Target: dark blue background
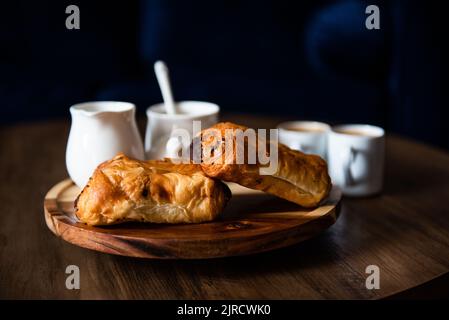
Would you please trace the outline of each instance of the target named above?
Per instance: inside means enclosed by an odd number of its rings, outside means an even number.
[[[226,111],[254,112],[289,116],[293,119],[315,119],[333,122],[362,122],[382,125],[389,131],[403,134],[449,149],[449,133],[444,110],[447,104],[443,73],[447,68],[445,43],[448,38],[442,1],[363,1],[359,0],[279,1],[243,1],[229,0],[195,1],[144,0],[140,1],[11,1],[1,5],[0,97],[1,101],[0,116],[2,125],[23,121],[68,116],[68,107],[74,103],[90,100],[124,100],[136,103],[141,113],[148,105],[162,101],[153,71],[154,60],[162,59],[169,64],[176,99],[209,100],[217,103]],[[65,29],[65,7],[70,4],[78,5],[81,12],[81,30]],[[381,30],[366,30],[365,25],[367,4],[377,4],[381,11]]]

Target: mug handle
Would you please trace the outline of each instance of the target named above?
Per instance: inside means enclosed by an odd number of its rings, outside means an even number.
[[[183,146],[181,141],[180,141],[179,137],[173,136],[169,138],[166,144],[166,156],[169,158],[175,159],[180,157]]]
[[[179,158],[180,154],[182,150],[182,142],[180,138],[180,137],[175,134],[178,127],[175,123],[172,127],[169,138],[166,143],[165,148],[165,155],[166,157],[174,159]]]
[[[344,151],[341,155],[343,159],[343,177],[344,177],[343,181],[345,186],[351,186],[355,184],[355,180],[351,171],[351,167],[355,160],[357,154],[357,150],[356,150],[352,147],[350,147]]]
[[[295,142],[297,141],[290,143],[289,147],[295,150],[298,150],[305,153],[309,148],[309,147],[299,142]]]

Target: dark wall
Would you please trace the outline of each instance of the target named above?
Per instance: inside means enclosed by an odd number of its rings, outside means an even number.
[[[136,103],[141,113],[149,105],[161,101],[152,66],[156,59],[164,59],[169,65],[177,99],[209,100],[218,103],[225,110],[289,115],[294,119],[315,119],[333,122],[360,122],[378,124],[390,130],[448,148],[449,134],[443,111],[446,101],[442,70],[446,67],[444,43],[447,29],[439,1],[363,1],[359,0],[281,1],[188,1],[147,0],[143,1],[17,1],[2,4],[0,38],[3,47],[0,53],[0,116],[2,124],[54,117],[67,117],[69,105],[88,100],[124,100]],[[377,4],[381,11],[381,30],[365,29],[365,9],[368,4]],[[81,30],[65,29],[65,7],[70,4],[78,5],[81,12]]]

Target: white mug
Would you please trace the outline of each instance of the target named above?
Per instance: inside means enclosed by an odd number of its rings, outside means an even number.
[[[101,101],[97,102],[89,102],[73,105],[70,109],[72,121],[66,152],[66,164],[69,175],[76,185],[81,188],[85,186],[96,167],[101,163],[114,157],[117,153],[122,152],[131,157],[143,160],[144,156],[143,144],[135,121],[135,105],[131,103],[111,101]]]
[[[383,129],[379,127],[368,125],[351,124],[349,125],[341,125],[333,127],[329,134],[328,147],[328,163],[329,171],[333,184],[337,185],[342,188],[343,194],[350,196],[367,196],[379,193],[382,189],[383,183],[385,144],[385,134]]]
[[[279,124],[277,128],[279,129],[279,142],[286,145],[292,149],[311,154],[316,154],[320,156],[324,159],[326,159],[327,143],[327,134],[331,127],[325,123],[313,121],[291,121]]]
[[[213,103],[197,101],[183,101],[176,103],[177,114],[167,114],[162,103],[151,106],[147,109],[147,116],[148,118],[145,141],[145,151],[147,159],[160,159],[165,157],[174,158],[178,158],[180,150],[189,148],[193,137],[197,132],[193,132],[193,121],[200,121],[201,127],[204,129],[213,125],[218,121],[219,106]],[[176,128],[187,131],[191,139],[188,141],[180,141],[177,139],[171,139]]]

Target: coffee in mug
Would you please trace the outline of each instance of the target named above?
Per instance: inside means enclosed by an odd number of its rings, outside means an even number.
[[[375,137],[375,135],[371,132],[364,131],[360,130],[356,130],[352,129],[353,130],[347,129],[342,129],[340,130],[334,130],[335,132],[348,135],[359,136],[370,136]]]

